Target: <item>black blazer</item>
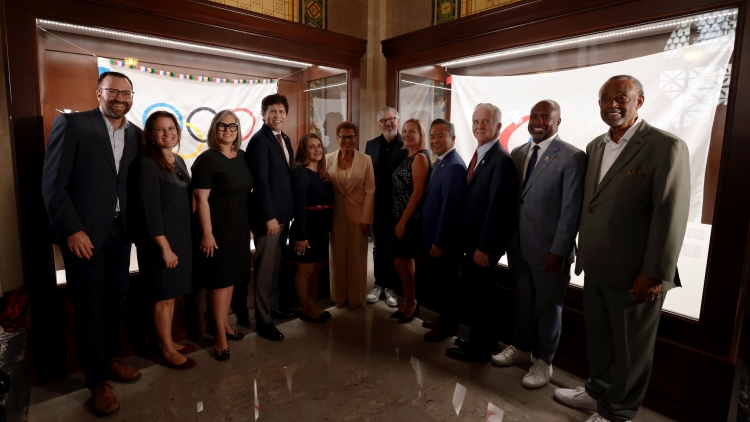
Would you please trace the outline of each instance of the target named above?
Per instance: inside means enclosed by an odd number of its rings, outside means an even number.
[[[121,220],[127,231],[127,212],[128,206],[127,183],[130,165],[137,156],[142,130],[131,123],[125,131],[125,143],[118,174],[109,137],[102,112],[97,108],[89,111],[61,114],[54,120],[44,161],[42,184],[42,196],[50,221],[50,235],[54,243],[64,245],[68,236],[82,230],[87,234],[95,248],[101,246],[109,234],[115,217],[116,205],[119,197]]]
[[[293,216],[293,196],[291,182],[291,172],[294,154],[289,137],[282,132],[282,137],[290,158],[287,164],[282,148],[270,127],[264,124],[259,131],[252,136],[246,149],[245,160],[251,171],[254,182],[250,203],[250,219],[251,229],[256,236],[266,235],[265,223],[275,218],[281,226],[290,222]]]
[[[482,157],[473,173],[472,178],[467,184],[462,197],[461,226],[462,250],[471,260],[476,249],[488,254],[492,265],[496,265],[500,258],[505,253],[506,247],[517,227],[518,192],[519,186],[515,166],[510,156],[498,142]]]
[[[390,214],[392,199],[392,181],[391,176],[408,154],[407,150],[403,148],[403,141],[401,135],[397,134],[396,138],[391,142],[395,142],[389,163],[380,162],[380,149],[382,143],[387,142],[381,133],[381,135],[367,142],[365,148],[365,153],[371,157],[372,162],[375,175],[376,186],[375,199],[375,220],[377,221],[383,218],[393,218]],[[387,166],[386,169],[387,178],[381,180],[381,176],[384,172],[382,166]],[[388,214],[386,215],[383,209],[387,209]]]

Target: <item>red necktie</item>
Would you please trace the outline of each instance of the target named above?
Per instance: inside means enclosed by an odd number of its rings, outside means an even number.
[[[470,181],[472,176],[473,175],[477,160],[477,152],[475,149],[475,152],[470,162],[469,167],[467,181]]]
[[[284,152],[285,157],[287,157],[287,151],[286,151],[284,142],[281,134],[275,134],[276,137],[278,141],[279,142],[283,152]],[[288,161],[287,159],[287,164],[289,165]]]

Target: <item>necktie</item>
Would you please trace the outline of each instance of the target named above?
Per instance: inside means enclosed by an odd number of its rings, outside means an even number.
[[[285,156],[287,159],[287,163],[289,166],[288,154],[282,137],[281,134],[275,134],[276,137],[283,151]]]
[[[468,174],[467,181],[470,181],[474,171],[475,165],[476,167],[477,157],[477,152],[475,149],[475,152],[469,164]]]
[[[537,160],[538,155],[537,153],[540,147],[536,144],[533,148],[532,154],[529,161],[526,172],[522,188],[525,189],[526,184],[528,181],[535,167]]]
[[[430,176],[430,180],[432,179],[439,166],[441,162],[441,159],[437,159],[433,165],[432,171]]]

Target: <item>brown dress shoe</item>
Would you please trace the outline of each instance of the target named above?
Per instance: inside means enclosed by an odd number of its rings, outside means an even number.
[[[433,329],[424,335],[424,340],[428,342],[439,342],[445,340],[454,336],[457,334],[457,328],[438,327]]]
[[[108,364],[106,369],[108,370],[112,379],[121,382],[133,382],[139,380],[141,375],[140,371],[124,363],[121,358],[115,358]]]
[[[99,416],[104,416],[112,413],[118,410],[120,406],[110,384],[106,382],[104,382],[91,391],[91,396],[90,403],[95,413]]]
[[[427,320],[423,321],[422,326],[422,327],[430,329],[438,328],[441,324],[439,319],[434,319],[436,320]]]

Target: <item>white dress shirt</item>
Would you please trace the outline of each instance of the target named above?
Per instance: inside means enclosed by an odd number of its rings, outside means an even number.
[[[124,123],[119,129],[115,129],[102,111],[102,116],[106,126],[113,152],[117,174],[119,174],[120,163],[123,155],[125,140],[125,129],[129,127],[129,121],[124,118]],[[116,212],[120,211],[119,197],[117,198]]]
[[[285,142],[282,141],[282,149],[284,153],[286,160],[286,161],[289,166],[289,153],[286,147],[285,146]],[[272,131],[274,134],[274,136],[278,135],[282,135],[282,139],[283,141],[283,136],[281,131],[276,131],[272,130]]]
[[[530,147],[526,157],[523,172],[524,181],[523,179],[522,182],[525,181],[527,171],[529,162],[535,145],[540,147],[537,151],[537,166],[542,159],[543,155],[551,142],[557,135],[557,132],[550,137],[538,143],[531,142],[531,147]]]
[[[641,119],[637,119],[635,123],[629,128],[617,144],[611,138],[611,129],[604,135],[605,148],[603,153],[601,167],[599,172],[598,183],[600,183],[603,178],[624,149],[631,137],[633,136],[640,126],[642,121]]]
[[[455,149],[455,147],[451,147],[451,148],[442,154],[438,156],[437,157],[438,160],[443,160],[449,153]]]

